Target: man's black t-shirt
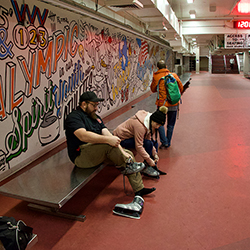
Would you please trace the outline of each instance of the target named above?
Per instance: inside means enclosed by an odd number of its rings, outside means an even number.
[[[97,115],[97,119],[92,118],[85,112],[79,107],[77,109],[71,112],[68,116],[65,121],[65,126],[68,151],[68,153],[70,160],[74,163],[76,157],[80,154],[79,147],[80,145],[85,144],[88,142],[80,141],[74,134],[74,133],[77,129],[84,128],[88,131],[90,131],[98,134],[102,134],[102,129],[106,127],[103,122],[101,118]]]

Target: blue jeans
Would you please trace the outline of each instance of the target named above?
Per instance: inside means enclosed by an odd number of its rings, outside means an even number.
[[[158,132],[159,130],[160,140],[163,145],[169,146],[171,145],[171,141],[173,133],[174,127],[176,121],[177,115],[177,111],[168,111],[167,116],[167,131],[166,135],[165,132],[164,126],[159,127]]]
[[[144,138],[143,147],[144,147],[146,152],[150,155],[150,158],[154,159],[153,154],[152,156],[153,145],[156,149],[158,153],[158,143],[157,141],[153,141],[145,139]],[[128,149],[135,149],[135,142],[134,138],[128,138],[130,139],[126,139],[122,141],[121,141],[120,145],[125,148]]]

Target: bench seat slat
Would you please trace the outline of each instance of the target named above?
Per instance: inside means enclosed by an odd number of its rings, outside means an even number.
[[[69,160],[67,152],[67,147],[49,158],[6,183],[0,187],[0,194],[14,198],[45,206],[56,208],[60,208],[90,180],[99,172],[104,168],[104,165],[100,165],[96,167],[87,169],[79,169]]]

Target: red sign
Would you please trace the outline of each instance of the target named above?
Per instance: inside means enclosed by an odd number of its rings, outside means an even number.
[[[240,20],[238,21],[234,21],[234,28],[241,29],[250,29],[250,20]]]

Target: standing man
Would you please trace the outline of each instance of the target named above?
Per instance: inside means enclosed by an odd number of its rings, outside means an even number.
[[[72,111],[65,120],[65,126],[67,142],[68,154],[71,161],[79,168],[89,168],[97,166],[107,160],[111,160],[123,174],[127,176],[135,194],[136,195],[143,196],[155,191],[155,188],[144,188],[140,172],[145,166],[141,163],[134,162],[134,156],[132,152],[123,149],[120,145],[120,138],[111,134],[104,124],[101,118],[96,113],[99,103],[105,99],[98,98],[94,92],[89,91],[83,93],[80,97],[79,105],[76,110]]]
[[[179,101],[178,103],[173,105],[166,101],[167,95],[166,89],[165,85],[164,80],[158,81],[163,77],[169,74],[171,72],[166,68],[166,64],[164,60],[160,60],[157,64],[158,71],[153,74],[153,79],[151,85],[151,91],[153,92],[157,92],[157,86],[159,81],[159,83],[159,99],[157,99],[155,104],[156,104],[158,108],[163,105],[166,104],[164,105],[168,107],[167,120],[167,132],[165,135],[165,131],[164,126],[162,126],[158,129],[160,136],[161,145],[160,145],[159,149],[167,148],[171,145],[171,141],[175,124],[177,116],[177,112],[179,108]],[[183,87],[182,83],[176,73],[171,73],[173,76],[177,81],[180,92],[181,93],[183,93]]]

